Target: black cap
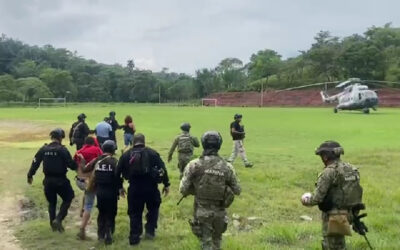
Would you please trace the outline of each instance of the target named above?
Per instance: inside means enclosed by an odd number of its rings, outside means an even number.
[[[84,113],[80,113],[82,114],[79,114],[77,118],[79,119],[77,120],[81,120],[86,119],[86,115]]]
[[[234,117],[235,120],[238,119],[242,118],[242,114],[235,114]]]
[[[112,117],[114,117],[116,114],[116,112],[114,111],[110,111],[109,115]]]

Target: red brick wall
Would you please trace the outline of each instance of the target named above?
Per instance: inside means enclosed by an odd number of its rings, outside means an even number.
[[[321,106],[333,106],[333,104],[325,104],[322,102],[319,90],[294,90],[292,91],[282,91],[284,92],[268,91],[264,92],[263,102],[263,106],[288,106],[290,107],[301,106],[305,107],[310,106],[316,107]],[[218,99],[218,106],[260,106],[260,92],[226,92],[224,93],[214,93],[207,97],[208,98]],[[400,107],[400,91],[385,89],[378,90],[379,106],[386,107]]]

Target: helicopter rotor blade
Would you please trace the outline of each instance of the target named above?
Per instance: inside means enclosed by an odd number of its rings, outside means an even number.
[[[375,82],[370,81],[372,82],[367,83],[371,85],[380,87],[384,89],[389,89],[397,91],[400,91],[400,88],[392,87],[389,86],[385,84],[379,83],[377,82],[379,81],[373,81]],[[376,91],[381,91],[379,90],[373,90]],[[397,82],[392,82],[395,83]],[[400,83],[396,83],[399,84],[400,84]],[[387,81],[386,83],[388,83]]]
[[[338,83],[338,81],[333,81],[335,82],[325,82],[310,84],[299,86],[283,89],[277,91],[275,92],[280,92],[294,90],[306,88],[317,86],[327,85],[334,84]]]

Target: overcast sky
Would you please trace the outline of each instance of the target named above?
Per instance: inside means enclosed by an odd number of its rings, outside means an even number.
[[[104,63],[120,63],[125,65],[128,59],[134,58],[136,65],[140,68],[156,70],[166,67],[172,71],[192,73],[197,69],[205,67],[209,68],[214,67],[225,57],[236,57],[247,63],[251,54],[266,48],[277,50],[284,57],[296,56],[299,50],[304,50],[309,48],[316,33],[321,30],[327,30],[340,37],[363,32],[373,25],[380,26],[391,21],[397,27],[400,23],[400,0],[394,0],[241,0],[107,0],[0,0],[0,33],[33,45],[42,45],[49,44],[75,51],[80,55]]]

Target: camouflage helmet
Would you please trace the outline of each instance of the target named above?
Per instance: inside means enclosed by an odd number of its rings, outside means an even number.
[[[65,134],[64,130],[60,128],[57,128],[53,130],[50,133],[50,137],[53,139],[63,139],[65,138]]]
[[[188,132],[189,132],[191,127],[190,123],[184,123],[180,126],[181,130],[185,131]]]
[[[201,138],[201,142],[204,149],[208,149],[212,148],[217,149],[219,150],[221,146],[223,141],[221,136],[219,132],[215,131],[206,131]]]
[[[116,145],[114,141],[110,140],[107,140],[103,143],[102,148],[103,152],[110,153],[114,153],[116,149]]]
[[[344,154],[344,150],[340,144],[338,142],[334,141],[325,141],[315,150],[315,154],[317,155],[321,155],[324,152],[331,152],[335,154],[337,156]]]
[[[242,118],[242,114],[235,114],[234,117],[235,120],[238,119]]]

